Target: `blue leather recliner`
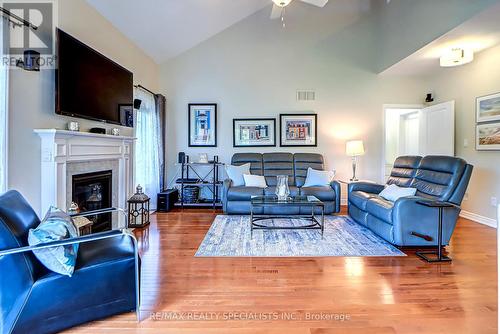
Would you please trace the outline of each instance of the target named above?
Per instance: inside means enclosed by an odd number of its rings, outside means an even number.
[[[40,222],[34,211],[22,196],[17,191],[10,191],[0,196],[0,333],[54,333],[90,321],[129,311],[137,311],[139,303],[139,261],[135,238],[126,231],[114,231],[98,233],[86,236],[28,247],[27,238],[29,229],[37,227]],[[75,271],[71,277],[48,271],[33,254],[31,250],[75,243],[79,243],[79,248]]]
[[[416,196],[400,198],[395,202],[388,201],[378,195],[384,189],[384,185],[366,182],[359,182],[351,183],[348,188],[348,213],[358,223],[367,227],[384,239],[397,246],[437,246],[438,234],[438,209],[422,206],[416,202],[423,200],[437,200],[452,203],[454,207],[444,209],[443,216],[443,246],[448,244],[454,230],[460,211],[460,206],[468,185],[474,167],[466,163],[463,159],[445,156],[427,156],[423,158],[418,156],[404,156],[396,159],[395,164],[386,184],[395,184],[402,187],[412,187],[417,189]],[[416,235],[427,236],[431,238],[423,238]]]

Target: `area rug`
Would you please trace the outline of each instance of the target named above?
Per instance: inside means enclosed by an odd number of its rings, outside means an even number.
[[[368,229],[356,223],[347,216],[326,216],[324,235],[323,239],[319,230],[255,230],[251,239],[249,216],[233,216],[219,215],[215,219],[195,255],[199,257],[317,257],[340,256],[366,257],[371,256],[406,256],[404,253],[376,235]],[[307,225],[308,221],[281,219],[274,219],[270,221],[264,221],[266,225],[271,224],[276,226]]]

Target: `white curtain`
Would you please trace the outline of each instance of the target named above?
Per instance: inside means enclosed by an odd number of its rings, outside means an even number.
[[[0,194],[7,190],[7,163],[8,152],[7,148],[8,138],[8,82],[8,68],[5,66],[3,60],[0,63]],[[2,60],[4,59],[7,46],[4,42],[3,37],[3,29],[8,27],[4,24],[6,20],[0,18],[0,39],[1,43],[0,56]]]
[[[142,101],[140,109],[136,112],[136,122],[135,129],[137,139],[135,153],[135,182],[143,187],[144,192],[151,198],[150,204],[153,211],[157,208],[157,195],[160,190],[160,149],[158,144],[161,134],[158,114],[155,107],[155,100],[154,95],[140,88],[136,88],[134,97]]]

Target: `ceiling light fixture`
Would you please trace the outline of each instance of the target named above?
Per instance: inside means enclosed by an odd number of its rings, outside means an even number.
[[[440,67],[451,67],[463,65],[472,62],[474,58],[474,53],[472,50],[468,50],[460,48],[452,48],[440,57]]]
[[[275,4],[280,7],[285,7],[293,0],[272,0],[274,3]]]

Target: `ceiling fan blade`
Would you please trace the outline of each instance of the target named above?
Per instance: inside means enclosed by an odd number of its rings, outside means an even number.
[[[324,7],[328,2],[328,0],[301,0],[302,2],[319,7]]]
[[[272,8],[272,11],[270,17],[272,19],[277,19],[281,17],[282,9],[282,7],[280,7],[274,4]]]

